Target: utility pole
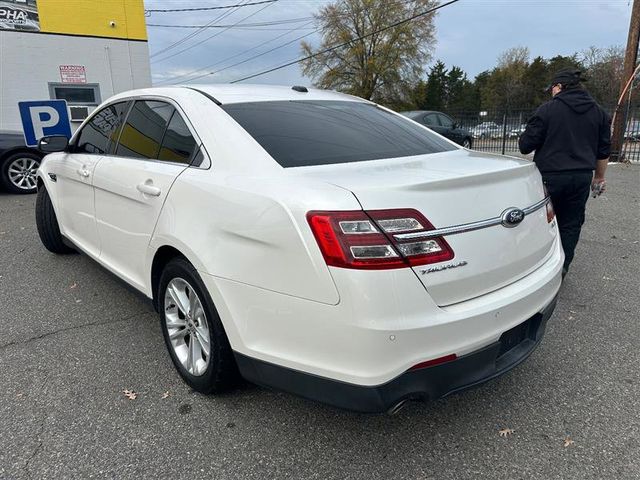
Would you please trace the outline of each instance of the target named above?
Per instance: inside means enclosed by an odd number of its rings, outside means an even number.
[[[633,4],[630,24],[623,69],[622,79],[620,89],[620,97],[624,92],[624,87],[628,80],[634,73],[636,66],[640,36],[640,0],[634,0]],[[616,108],[617,112],[612,135],[611,161],[623,161],[622,149],[624,138],[625,123],[626,119],[622,107],[625,100],[624,97]],[[627,96],[631,94],[629,89]]]

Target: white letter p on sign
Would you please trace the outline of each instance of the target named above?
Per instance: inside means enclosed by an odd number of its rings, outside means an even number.
[[[44,128],[56,126],[59,123],[60,119],[59,113],[53,107],[47,106],[31,106],[29,109],[34,132],[36,139],[42,138],[44,135]]]

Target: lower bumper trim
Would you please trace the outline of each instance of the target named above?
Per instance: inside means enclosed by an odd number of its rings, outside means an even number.
[[[318,401],[341,408],[358,412],[377,413],[385,412],[404,400],[436,400],[485,382],[510,370],[525,360],[535,349],[542,339],[547,322],[554,310],[557,296],[543,311],[535,315],[513,329],[503,334],[498,341],[482,349],[460,357],[455,360],[436,366],[406,372],[386,383],[376,386],[362,386],[322,377],[266,362],[235,352],[235,357],[242,376],[247,380],[262,386],[296,394],[305,398]]]

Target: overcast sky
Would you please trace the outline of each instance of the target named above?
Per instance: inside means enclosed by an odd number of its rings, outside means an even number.
[[[440,10],[436,18],[437,42],[432,62],[441,58],[448,66],[459,65],[472,77],[482,71],[493,67],[499,54],[512,46],[528,46],[533,57],[540,55],[548,58],[559,54],[567,55],[584,50],[590,46],[605,47],[625,44],[627,36],[631,9],[630,0],[462,0]],[[314,46],[320,42],[308,18],[328,0],[278,0],[277,2],[232,9],[178,13],[150,13],[147,19],[147,24],[194,25],[224,25],[260,23],[303,18],[300,22],[269,26],[238,28],[210,28],[186,40],[186,36],[199,31],[194,29],[148,27],[153,79],[156,84],[180,83],[209,72],[225,70],[193,80],[197,83],[228,82],[294,60],[300,56],[300,36],[310,34],[306,39]],[[145,8],[153,9],[206,7],[255,2],[260,0],[145,0]],[[299,66],[295,65],[254,79],[250,83],[293,84],[311,84],[310,80],[302,77]],[[179,40],[183,43],[163,51]],[[231,65],[258,56],[235,67]],[[275,50],[264,55],[257,56],[271,49]]]

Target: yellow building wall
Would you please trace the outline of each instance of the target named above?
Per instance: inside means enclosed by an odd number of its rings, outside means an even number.
[[[49,33],[58,33],[76,35],[85,35],[136,40],[147,40],[146,26],[143,0],[37,0],[37,5],[41,31]],[[111,26],[111,22],[115,22],[115,26]]]

